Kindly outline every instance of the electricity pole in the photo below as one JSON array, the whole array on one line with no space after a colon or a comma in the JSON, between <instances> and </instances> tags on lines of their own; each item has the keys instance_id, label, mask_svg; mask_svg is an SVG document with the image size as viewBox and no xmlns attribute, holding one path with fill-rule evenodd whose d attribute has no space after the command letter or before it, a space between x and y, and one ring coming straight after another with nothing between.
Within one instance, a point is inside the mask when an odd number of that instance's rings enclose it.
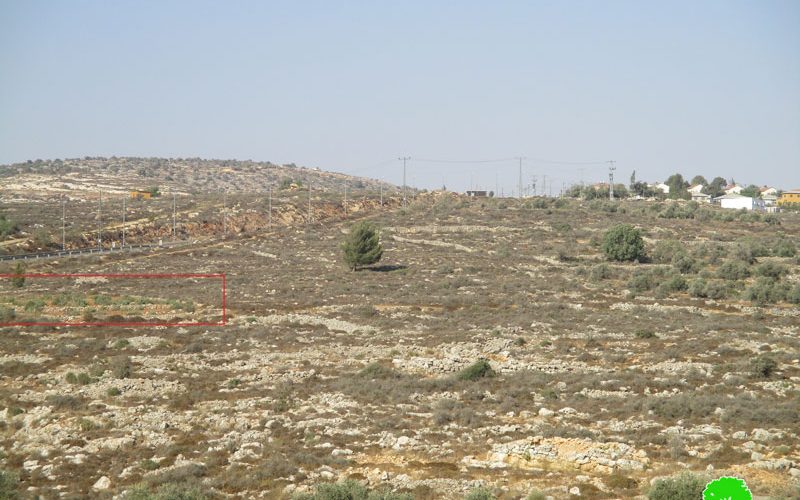
<instances>
[{"instance_id":1,"label":"electricity pole","mask_svg":"<svg viewBox=\"0 0 800 500\"><path fill-rule=\"evenodd\" d=\"M121 248L125 248L126 226L126 199L127 198L123 197L122 221L122 243Z\"/></svg>"},{"instance_id":2,"label":"electricity pole","mask_svg":"<svg viewBox=\"0 0 800 500\"><path fill-rule=\"evenodd\" d=\"M62 237L62 251L66 250L65 249L65 198L63 194L61 195L62 207L61 227Z\"/></svg>"},{"instance_id":3,"label":"electricity pole","mask_svg":"<svg viewBox=\"0 0 800 500\"><path fill-rule=\"evenodd\" d=\"M308 214L307 218L309 226L311 224L312 216L312 205L311 190L312 188L311 183L309 180L308 189Z\"/></svg>"},{"instance_id":4,"label":"electricity pole","mask_svg":"<svg viewBox=\"0 0 800 500\"><path fill-rule=\"evenodd\" d=\"M101 251L102 249L102 191L99 192L98 211L98 246Z\"/></svg>"},{"instance_id":5,"label":"electricity pole","mask_svg":"<svg viewBox=\"0 0 800 500\"><path fill-rule=\"evenodd\" d=\"M408 157L401 157L397 159L404 161L403 162L403 206L406 206L406 162L412 158Z\"/></svg>"},{"instance_id":6,"label":"electricity pole","mask_svg":"<svg viewBox=\"0 0 800 500\"><path fill-rule=\"evenodd\" d=\"M173 193L173 228L172 233L173 241L175 241L176 237L176 196L174 192Z\"/></svg>"},{"instance_id":7,"label":"electricity pole","mask_svg":"<svg viewBox=\"0 0 800 500\"><path fill-rule=\"evenodd\" d=\"M610 200L613 201L614 199L614 191L613 182L614 172L616 169L614 159L606 162L609 163L609 186L610 190L609 192Z\"/></svg>"},{"instance_id":8,"label":"electricity pole","mask_svg":"<svg viewBox=\"0 0 800 500\"><path fill-rule=\"evenodd\" d=\"M522 169L522 162L524 158L525 157L517 157L519 164L518 186L518 198L522 198L523 194L523 190Z\"/></svg>"},{"instance_id":9,"label":"electricity pole","mask_svg":"<svg viewBox=\"0 0 800 500\"><path fill-rule=\"evenodd\" d=\"M544 196L546 196L546 175L543 175L542 190L543 197Z\"/></svg>"}]
</instances>

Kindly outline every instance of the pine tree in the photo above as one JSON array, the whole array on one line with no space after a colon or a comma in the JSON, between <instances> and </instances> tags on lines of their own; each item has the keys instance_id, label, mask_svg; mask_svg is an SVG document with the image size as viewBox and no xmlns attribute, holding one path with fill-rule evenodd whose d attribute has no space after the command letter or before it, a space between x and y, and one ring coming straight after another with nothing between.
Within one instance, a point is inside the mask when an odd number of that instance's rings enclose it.
<instances>
[{"instance_id":1,"label":"pine tree","mask_svg":"<svg viewBox=\"0 0 800 500\"><path fill-rule=\"evenodd\" d=\"M345 261L354 272L361 266L373 264L377 262L381 259L383 250L381 245L377 228L371 223L364 221L354 224L342 246Z\"/></svg>"}]
</instances>

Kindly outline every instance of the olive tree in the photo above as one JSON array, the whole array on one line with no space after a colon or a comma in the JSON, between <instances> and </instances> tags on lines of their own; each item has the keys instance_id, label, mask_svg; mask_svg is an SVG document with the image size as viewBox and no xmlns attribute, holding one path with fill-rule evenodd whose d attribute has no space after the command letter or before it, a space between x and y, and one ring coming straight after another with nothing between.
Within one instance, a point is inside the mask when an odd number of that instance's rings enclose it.
<instances>
[{"instance_id":1,"label":"olive tree","mask_svg":"<svg viewBox=\"0 0 800 500\"><path fill-rule=\"evenodd\" d=\"M622 261L626 261L643 260L645 256L644 244L640 230L629 224L621 224L611 228L605 233L602 244L602 249L609 260Z\"/></svg>"}]
</instances>

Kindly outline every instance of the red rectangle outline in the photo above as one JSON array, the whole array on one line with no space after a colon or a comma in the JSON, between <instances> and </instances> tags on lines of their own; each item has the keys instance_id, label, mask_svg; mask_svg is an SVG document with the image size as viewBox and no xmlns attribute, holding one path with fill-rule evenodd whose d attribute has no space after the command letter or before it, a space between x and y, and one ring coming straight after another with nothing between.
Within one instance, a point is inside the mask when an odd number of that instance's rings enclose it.
<instances>
[{"instance_id":1,"label":"red rectangle outline","mask_svg":"<svg viewBox=\"0 0 800 500\"><path fill-rule=\"evenodd\" d=\"M225 326L227 322L227 290L225 273L213 273L209 274L195 273L168 273L122 274L100 273L72 273L68 274L46 273L26 273L22 274L8 273L0 273L0 279L16 277L34 278L53 277L59 278L68 277L95 277L118 278L141 278L148 279L171 278L221 278L222 288L222 320L218 322L168 323L136 322L83 322L77 323L55 322L32 322L0 323L0 327L17 326L144 326L167 326L171 327L188 326Z\"/></svg>"}]
</instances>

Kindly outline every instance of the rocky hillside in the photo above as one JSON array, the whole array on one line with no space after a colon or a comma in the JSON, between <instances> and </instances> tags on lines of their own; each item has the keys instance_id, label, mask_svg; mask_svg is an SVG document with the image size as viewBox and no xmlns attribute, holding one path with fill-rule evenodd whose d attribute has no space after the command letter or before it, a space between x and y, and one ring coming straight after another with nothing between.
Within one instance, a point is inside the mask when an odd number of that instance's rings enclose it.
<instances>
[{"instance_id":1,"label":"rocky hillside","mask_svg":"<svg viewBox=\"0 0 800 500\"><path fill-rule=\"evenodd\" d=\"M394 187L377 180L324 171L315 168L299 167L293 164L279 165L268 162L225 160L208 160L197 158L84 157L79 159L38 160L0 166L1 194L8 195L9 191L35 191L56 192L103 189L112 192L158 186L162 191L171 190L188 193L218 192L224 190L243 192L264 192L271 188L312 185L314 190L343 192L345 184L352 190L378 190L381 183L386 190Z\"/></svg>"}]
</instances>

